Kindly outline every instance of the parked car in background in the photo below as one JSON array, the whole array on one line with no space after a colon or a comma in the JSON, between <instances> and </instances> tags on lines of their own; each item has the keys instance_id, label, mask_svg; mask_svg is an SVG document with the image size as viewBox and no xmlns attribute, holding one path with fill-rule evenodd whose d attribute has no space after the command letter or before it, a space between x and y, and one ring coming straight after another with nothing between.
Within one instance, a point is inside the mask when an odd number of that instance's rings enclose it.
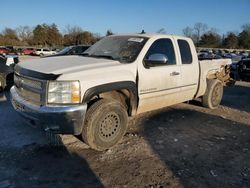
<instances>
[{"instance_id":1,"label":"parked car in background","mask_svg":"<svg viewBox=\"0 0 250 188\"><path fill-rule=\"evenodd\" d=\"M8 50L8 54L14 55L18 54L17 53L16 49L12 46L6 46L7 50Z\"/></svg>"},{"instance_id":2,"label":"parked car in background","mask_svg":"<svg viewBox=\"0 0 250 188\"><path fill-rule=\"evenodd\" d=\"M212 53L214 52L210 49L202 49L198 52L203 53Z\"/></svg>"},{"instance_id":3,"label":"parked car in background","mask_svg":"<svg viewBox=\"0 0 250 188\"><path fill-rule=\"evenodd\" d=\"M242 56L240 55L238 55L234 53L226 53L226 55L225 53L223 57L226 58L232 59L232 62L235 63L239 62L242 58Z\"/></svg>"},{"instance_id":4,"label":"parked car in background","mask_svg":"<svg viewBox=\"0 0 250 188\"><path fill-rule=\"evenodd\" d=\"M35 49L33 48L26 48L22 50L22 54L27 55L32 55L34 53Z\"/></svg>"},{"instance_id":5,"label":"parked car in background","mask_svg":"<svg viewBox=\"0 0 250 188\"><path fill-rule=\"evenodd\" d=\"M56 54L56 51L53 51L47 48L40 48L38 49L37 49L34 51L34 55L37 55L43 57L43 56L47 56Z\"/></svg>"},{"instance_id":6,"label":"parked car in background","mask_svg":"<svg viewBox=\"0 0 250 188\"><path fill-rule=\"evenodd\" d=\"M48 57L57 56L74 55L79 55L81 54L91 46L88 45L79 45L75 46L71 46L63 48L62 50L55 54L50 56L46 56Z\"/></svg>"},{"instance_id":7,"label":"parked car in background","mask_svg":"<svg viewBox=\"0 0 250 188\"><path fill-rule=\"evenodd\" d=\"M2 56L0 54L0 91L4 90L6 86L12 86L14 82L14 68L17 63L19 63L19 61L18 56L14 55Z\"/></svg>"},{"instance_id":8,"label":"parked car in background","mask_svg":"<svg viewBox=\"0 0 250 188\"><path fill-rule=\"evenodd\" d=\"M17 55L22 55L23 48L19 47L15 49L17 50L16 51Z\"/></svg>"},{"instance_id":9,"label":"parked car in background","mask_svg":"<svg viewBox=\"0 0 250 188\"><path fill-rule=\"evenodd\" d=\"M243 80L249 81L250 79L250 58L245 59L241 60L238 64L238 74L240 79Z\"/></svg>"},{"instance_id":10,"label":"parked car in background","mask_svg":"<svg viewBox=\"0 0 250 188\"><path fill-rule=\"evenodd\" d=\"M240 52L241 57L242 55L242 59L248 58L248 57L250 54L248 52L242 51L243 52Z\"/></svg>"},{"instance_id":11,"label":"parked car in background","mask_svg":"<svg viewBox=\"0 0 250 188\"><path fill-rule=\"evenodd\" d=\"M19 64L19 59L17 55L7 55L6 57L5 55L6 61L6 65L9 66L13 66L14 67L18 62Z\"/></svg>"},{"instance_id":12,"label":"parked car in background","mask_svg":"<svg viewBox=\"0 0 250 188\"><path fill-rule=\"evenodd\" d=\"M198 55L198 59L201 60L207 60L218 59L222 59L222 57L216 54L212 53L202 53Z\"/></svg>"},{"instance_id":13,"label":"parked car in background","mask_svg":"<svg viewBox=\"0 0 250 188\"><path fill-rule=\"evenodd\" d=\"M230 77L235 80L239 80L238 69L238 62L235 62L231 64L230 67Z\"/></svg>"},{"instance_id":14,"label":"parked car in background","mask_svg":"<svg viewBox=\"0 0 250 188\"><path fill-rule=\"evenodd\" d=\"M54 48L51 50L57 53L63 49L64 48Z\"/></svg>"},{"instance_id":15,"label":"parked car in background","mask_svg":"<svg viewBox=\"0 0 250 188\"><path fill-rule=\"evenodd\" d=\"M6 61L6 60L5 56L4 56L0 54L0 63L5 63Z\"/></svg>"},{"instance_id":16,"label":"parked car in background","mask_svg":"<svg viewBox=\"0 0 250 188\"><path fill-rule=\"evenodd\" d=\"M224 56L225 52L224 50L219 49L216 54L222 57Z\"/></svg>"},{"instance_id":17,"label":"parked car in background","mask_svg":"<svg viewBox=\"0 0 250 188\"><path fill-rule=\"evenodd\" d=\"M9 50L5 47L0 47L0 54L5 55L7 55L9 52Z\"/></svg>"}]
</instances>

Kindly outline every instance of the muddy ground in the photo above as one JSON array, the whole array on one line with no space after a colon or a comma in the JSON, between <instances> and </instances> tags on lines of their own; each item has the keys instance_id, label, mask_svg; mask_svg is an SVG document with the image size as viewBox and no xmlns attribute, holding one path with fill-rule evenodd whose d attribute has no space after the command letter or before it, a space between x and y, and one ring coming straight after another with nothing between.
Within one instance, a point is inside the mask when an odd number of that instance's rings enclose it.
<instances>
[{"instance_id":1,"label":"muddy ground","mask_svg":"<svg viewBox=\"0 0 250 188\"><path fill-rule=\"evenodd\" d=\"M7 98L1 97L0 102L0 188L16 188L51 187L55 188L78 187L192 187L225 187L245 188L250 187L250 82L237 82L236 86L225 89L222 105L217 110L211 110L201 107L199 101L181 104L138 116L130 121L130 129L120 144L105 152L97 152L90 149L75 137L71 136L62 136L64 147L57 149L48 146L44 135L39 129L35 129L27 125L13 110L9 101L9 91L5 92Z\"/></svg>"}]
</instances>

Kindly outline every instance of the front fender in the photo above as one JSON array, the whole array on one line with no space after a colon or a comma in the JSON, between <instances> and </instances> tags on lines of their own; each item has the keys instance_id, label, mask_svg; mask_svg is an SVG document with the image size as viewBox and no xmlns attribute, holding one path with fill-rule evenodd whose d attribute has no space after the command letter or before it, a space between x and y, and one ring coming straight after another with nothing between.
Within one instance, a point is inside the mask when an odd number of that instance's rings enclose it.
<instances>
[{"instance_id":1,"label":"front fender","mask_svg":"<svg viewBox=\"0 0 250 188\"><path fill-rule=\"evenodd\" d=\"M137 108L138 100L138 95L136 83L135 83L131 81L118 81L120 82L116 82L99 85L88 89L84 94L83 99L83 103L87 103L88 102L95 96L101 93L103 93L111 91L126 89L130 92L130 102L131 108L130 110L131 114L134 114Z\"/></svg>"}]
</instances>

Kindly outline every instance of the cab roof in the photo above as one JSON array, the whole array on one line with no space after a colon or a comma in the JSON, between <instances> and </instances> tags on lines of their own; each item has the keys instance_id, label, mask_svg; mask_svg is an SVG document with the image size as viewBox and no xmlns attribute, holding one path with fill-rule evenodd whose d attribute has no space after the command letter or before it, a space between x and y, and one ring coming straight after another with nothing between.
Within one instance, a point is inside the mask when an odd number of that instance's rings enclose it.
<instances>
[{"instance_id":1,"label":"cab roof","mask_svg":"<svg viewBox=\"0 0 250 188\"><path fill-rule=\"evenodd\" d=\"M156 38L165 37L184 38L188 39L188 37L173 35L164 34L158 33L143 33L145 34L137 33L127 33L125 34L120 34L110 35L113 36L133 36L140 37L153 38L158 37Z\"/></svg>"}]
</instances>

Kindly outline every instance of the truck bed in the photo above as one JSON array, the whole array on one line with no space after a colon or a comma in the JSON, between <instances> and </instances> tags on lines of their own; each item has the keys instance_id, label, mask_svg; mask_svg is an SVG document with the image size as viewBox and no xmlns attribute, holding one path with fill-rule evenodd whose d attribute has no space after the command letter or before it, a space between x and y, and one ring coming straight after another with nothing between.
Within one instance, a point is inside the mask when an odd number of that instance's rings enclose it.
<instances>
[{"instance_id":1,"label":"truck bed","mask_svg":"<svg viewBox=\"0 0 250 188\"><path fill-rule=\"evenodd\" d=\"M196 97L200 97L201 96L205 93L207 84L207 78L211 75L213 75L217 73L217 72L221 72L224 68L226 66L232 64L232 63L231 59L216 59L214 60L203 60L199 61L200 69L200 83Z\"/></svg>"}]
</instances>

